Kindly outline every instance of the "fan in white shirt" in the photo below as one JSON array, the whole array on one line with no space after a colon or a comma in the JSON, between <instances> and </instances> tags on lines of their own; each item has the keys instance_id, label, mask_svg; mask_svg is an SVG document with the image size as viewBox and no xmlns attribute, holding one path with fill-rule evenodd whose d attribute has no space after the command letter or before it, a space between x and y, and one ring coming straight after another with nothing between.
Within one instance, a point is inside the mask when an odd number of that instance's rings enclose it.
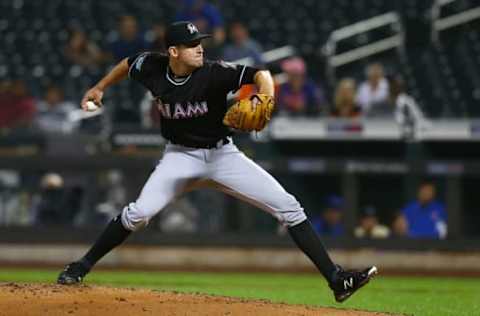
<instances>
[{"instance_id":1,"label":"fan in white shirt","mask_svg":"<svg viewBox=\"0 0 480 316\"><path fill-rule=\"evenodd\" d=\"M384 75L384 70L382 65L378 63L374 63L367 66L366 74L368 79L362 83L357 90L356 99L357 104L361 107L363 113L368 113L374 106L388 102L389 90L389 85Z\"/></svg>"}]
</instances>

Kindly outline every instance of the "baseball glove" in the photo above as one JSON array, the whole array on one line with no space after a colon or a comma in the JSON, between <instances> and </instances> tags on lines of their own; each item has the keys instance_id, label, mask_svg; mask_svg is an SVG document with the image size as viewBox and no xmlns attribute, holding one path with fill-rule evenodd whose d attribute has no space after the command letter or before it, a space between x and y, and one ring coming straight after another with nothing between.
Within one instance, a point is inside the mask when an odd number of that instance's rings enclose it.
<instances>
[{"instance_id":1,"label":"baseball glove","mask_svg":"<svg viewBox=\"0 0 480 316\"><path fill-rule=\"evenodd\" d=\"M270 119L274 108L274 102L272 96L264 94L255 94L248 98L242 99L230 107L223 118L223 123L232 128L243 131L261 131L266 125Z\"/></svg>"}]
</instances>

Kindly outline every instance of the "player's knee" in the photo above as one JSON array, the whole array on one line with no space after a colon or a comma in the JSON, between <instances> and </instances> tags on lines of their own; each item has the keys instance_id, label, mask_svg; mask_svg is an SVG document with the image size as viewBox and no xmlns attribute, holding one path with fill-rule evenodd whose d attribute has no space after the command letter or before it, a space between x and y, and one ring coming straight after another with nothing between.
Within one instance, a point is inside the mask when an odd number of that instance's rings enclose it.
<instances>
[{"instance_id":1,"label":"player's knee","mask_svg":"<svg viewBox=\"0 0 480 316\"><path fill-rule=\"evenodd\" d=\"M293 195L289 194L285 196L281 209L277 212L277 216L280 222L284 225L289 227L294 226L302 222L307 219L306 215L303 208Z\"/></svg>"},{"instance_id":2,"label":"player's knee","mask_svg":"<svg viewBox=\"0 0 480 316\"><path fill-rule=\"evenodd\" d=\"M122 223L125 228L132 231L136 231L148 225L150 218L147 214L138 208L135 203L131 203L123 209L121 217Z\"/></svg>"},{"instance_id":3,"label":"player's knee","mask_svg":"<svg viewBox=\"0 0 480 316\"><path fill-rule=\"evenodd\" d=\"M306 220L307 218L303 208L299 208L301 209L297 209L287 210L282 212L280 218L280 222L284 225L288 227L291 227L296 225Z\"/></svg>"}]
</instances>

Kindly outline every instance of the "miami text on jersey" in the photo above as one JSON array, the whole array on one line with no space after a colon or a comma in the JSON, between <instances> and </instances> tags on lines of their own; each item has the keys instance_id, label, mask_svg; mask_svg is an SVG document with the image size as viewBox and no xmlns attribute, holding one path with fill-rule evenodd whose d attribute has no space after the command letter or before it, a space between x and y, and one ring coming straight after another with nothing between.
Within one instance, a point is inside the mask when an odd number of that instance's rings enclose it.
<instances>
[{"instance_id":1,"label":"miami text on jersey","mask_svg":"<svg viewBox=\"0 0 480 316\"><path fill-rule=\"evenodd\" d=\"M163 117L167 119L183 119L195 117L202 116L208 113L208 106L207 101L196 102L178 103L172 104L164 103L158 98L156 98L155 101L157 107Z\"/></svg>"}]
</instances>

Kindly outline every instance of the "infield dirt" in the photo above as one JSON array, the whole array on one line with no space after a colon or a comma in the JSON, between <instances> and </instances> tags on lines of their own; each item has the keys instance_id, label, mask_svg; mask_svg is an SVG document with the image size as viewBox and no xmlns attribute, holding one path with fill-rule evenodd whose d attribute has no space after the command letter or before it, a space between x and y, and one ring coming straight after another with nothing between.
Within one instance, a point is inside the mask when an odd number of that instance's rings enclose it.
<instances>
[{"instance_id":1,"label":"infield dirt","mask_svg":"<svg viewBox=\"0 0 480 316\"><path fill-rule=\"evenodd\" d=\"M85 285L73 286L65 286L49 284L0 283L0 316L31 316L46 315L50 316L65 315L79 316L104 315L122 316L127 315L169 315L173 316L182 315L230 315L260 315L264 316L295 315L326 315L343 316L347 315L378 316L388 314L343 309L308 307L310 306L281 304L258 300L247 300L235 298L197 294L188 294L173 292L163 292L145 289L131 288L117 288Z\"/></svg>"}]
</instances>

